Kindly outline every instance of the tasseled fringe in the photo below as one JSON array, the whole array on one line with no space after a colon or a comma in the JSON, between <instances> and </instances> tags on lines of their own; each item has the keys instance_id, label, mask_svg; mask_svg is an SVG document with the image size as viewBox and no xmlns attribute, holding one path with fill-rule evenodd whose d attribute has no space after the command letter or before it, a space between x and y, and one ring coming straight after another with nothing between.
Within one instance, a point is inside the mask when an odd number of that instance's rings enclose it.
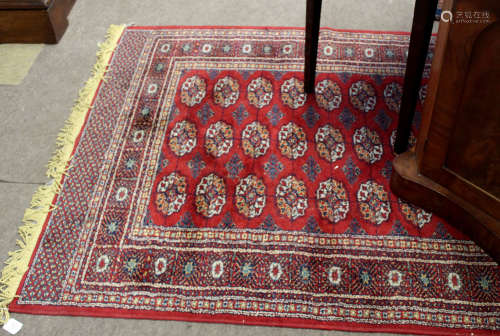
<instances>
[{"instance_id":1,"label":"tasseled fringe","mask_svg":"<svg viewBox=\"0 0 500 336\"><path fill-rule=\"evenodd\" d=\"M8 306L14 298L23 276L28 269L30 261L47 216L53 210L52 203L61 188L60 182L68 167L75 142L84 123L88 111L100 83L105 77L110 58L126 26L122 25L111 25L107 32L106 41L100 44L97 54L97 61L92 71L92 76L80 91L79 96L66 123L58 135L56 145L57 149L48 164L47 175L52 181L39 187L32 198L30 206L25 212L23 219L23 224L19 229L20 239L17 240L18 250L10 252L0 277L0 325L4 324L9 318Z\"/></svg>"}]
</instances>

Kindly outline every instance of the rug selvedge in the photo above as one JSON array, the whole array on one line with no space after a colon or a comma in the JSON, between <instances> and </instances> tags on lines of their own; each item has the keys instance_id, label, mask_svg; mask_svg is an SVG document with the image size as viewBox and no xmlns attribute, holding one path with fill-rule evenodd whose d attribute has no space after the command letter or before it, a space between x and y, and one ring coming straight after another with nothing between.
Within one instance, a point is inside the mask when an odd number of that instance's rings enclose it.
<instances>
[{"instance_id":1,"label":"rug selvedge","mask_svg":"<svg viewBox=\"0 0 500 336\"><path fill-rule=\"evenodd\" d=\"M303 94L302 74L303 30L289 29L172 29L126 29L93 107L30 270L11 308L21 311L28 305L64 307L104 307L155 312L183 312L207 315L229 314L227 321L270 319L262 324L284 324L278 318L299 318L305 326L314 327L316 322L335 322L387 326L403 325L460 329L498 329L498 266L477 247L437 217L395 198L388 189L393 138L408 39L406 35L322 31L315 100Z\"/></svg>"}]
</instances>

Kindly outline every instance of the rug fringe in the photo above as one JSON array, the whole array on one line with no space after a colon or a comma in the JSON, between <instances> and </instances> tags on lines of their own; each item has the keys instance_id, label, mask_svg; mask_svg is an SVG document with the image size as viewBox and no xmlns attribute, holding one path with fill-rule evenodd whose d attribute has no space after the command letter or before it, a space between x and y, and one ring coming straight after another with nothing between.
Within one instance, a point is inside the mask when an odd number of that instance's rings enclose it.
<instances>
[{"instance_id":1,"label":"rug fringe","mask_svg":"<svg viewBox=\"0 0 500 336\"><path fill-rule=\"evenodd\" d=\"M8 306L15 297L18 288L25 273L28 269L30 261L48 214L53 210L52 203L55 197L59 192L61 187L60 182L68 167L75 142L84 123L88 111L100 83L105 77L110 58L126 25L111 25L108 30L105 42L99 44L99 49L97 53L97 61L92 71L92 75L81 90L69 117L57 138L56 145L57 149L47 166L47 175L52 181L38 188L31 200L30 207L25 212L23 219L23 225L17 230L21 238L17 240L18 250L10 252L0 277L0 325L4 324L9 318Z\"/></svg>"}]
</instances>

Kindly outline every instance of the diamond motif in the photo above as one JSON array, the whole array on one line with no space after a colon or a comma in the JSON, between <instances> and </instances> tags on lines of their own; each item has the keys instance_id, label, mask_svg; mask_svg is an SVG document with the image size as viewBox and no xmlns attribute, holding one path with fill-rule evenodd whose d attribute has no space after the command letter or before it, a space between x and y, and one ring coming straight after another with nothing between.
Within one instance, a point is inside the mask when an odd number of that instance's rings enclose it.
<instances>
[{"instance_id":1,"label":"diamond motif","mask_svg":"<svg viewBox=\"0 0 500 336\"><path fill-rule=\"evenodd\" d=\"M344 109L340 115L339 116L339 120L342 122L346 129L350 130L350 129L352 125L356 120L355 116L354 116L348 108L344 108Z\"/></svg>"},{"instance_id":2,"label":"diamond motif","mask_svg":"<svg viewBox=\"0 0 500 336\"><path fill-rule=\"evenodd\" d=\"M234 110L232 114L238 125L242 125L240 124L248 117L248 113L246 109L245 109L243 105L241 105L235 110Z\"/></svg>"},{"instance_id":3,"label":"diamond motif","mask_svg":"<svg viewBox=\"0 0 500 336\"><path fill-rule=\"evenodd\" d=\"M318 223L316 219L312 216L311 215L308 219L304 228L304 231L308 233L320 233L321 231L318 225Z\"/></svg>"},{"instance_id":4,"label":"diamond motif","mask_svg":"<svg viewBox=\"0 0 500 336\"><path fill-rule=\"evenodd\" d=\"M346 177L350 184L353 184L357 179L357 178L361 173L360 168L356 166L354 161L353 161L351 157L349 157L346 161L346 162L342 169Z\"/></svg>"},{"instance_id":5,"label":"diamond motif","mask_svg":"<svg viewBox=\"0 0 500 336\"><path fill-rule=\"evenodd\" d=\"M218 227L222 229L225 229L234 228L234 226L235 226L231 215L228 211L228 213L226 213L219 225Z\"/></svg>"},{"instance_id":6,"label":"diamond motif","mask_svg":"<svg viewBox=\"0 0 500 336\"><path fill-rule=\"evenodd\" d=\"M311 181L315 181L316 178L321 171L321 169L319 165L314 159L311 155L302 167L303 172L304 171Z\"/></svg>"},{"instance_id":7,"label":"diamond motif","mask_svg":"<svg viewBox=\"0 0 500 336\"><path fill-rule=\"evenodd\" d=\"M205 125L210 118L214 115L214 113L206 103L197 113L197 115L203 125Z\"/></svg>"},{"instance_id":8,"label":"diamond motif","mask_svg":"<svg viewBox=\"0 0 500 336\"><path fill-rule=\"evenodd\" d=\"M195 227L191 214L188 212L186 212L182 218L177 222L175 226L177 227L186 228L191 228Z\"/></svg>"},{"instance_id":9,"label":"diamond motif","mask_svg":"<svg viewBox=\"0 0 500 336\"><path fill-rule=\"evenodd\" d=\"M267 215L260 227L262 229L268 231L274 231L278 230L278 228L272 216L271 215Z\"/></svg>"},{"instance_id":10,"label":"diamond motif","mask_svg":"<svg viewBox=\"0 0 500 336\"><path fill-rule=\"evenodd\" d=\"M196 153L195 155L187 164L191 171L193 178L197 178L202 169L206 167L205 163L202 159L200 154Z\"/></svg>"},{"instance_id":11,"label":"diamond motif","mask_svg":"<svg viewBox=\"0 0 500 336\"><path fill-rule=\"evenodd\" d=\"M269 110L267 114L266 114L270 121L273 126L276 126L284 115L279 109L276 104L271 110Z\"/></svg>"},{"instance_id":12,"label":"diamond motif","mask_svg":"<svg viewBox=\"0 0 500 336\"><path fill-rule=\"evenodd\" d=\"M274 154L271 154L269 161L264 164L264 169L267 174L274 180L277 176L283 169L283 165Z\"/></svg>"},{"instance_id":13,"label":"diamond motif","mask_svg":"<svg viewBox=\"0 0 500 336\"><path fill-rule=\"evenodd\" d=\"M310 107L302 114L302 116L306 123L309 128L313 128L315 124L318 120L320 117L320 115L316 112L312 106L308 106Z\"/></svg>"},{"instance_id":14,"label":"diamond motif","mask_svg":"<svg viewBox=\"0 0 500 336\"><path fill-rule=\"evenodd\" d=\"M381 171L382 176L383 176L388 179L391 177L392 171L392 163L390 161L386 161L385 165L384 166Z\"/></svg>"},{"instance_id":15,"label":"diamond motif","mask_svg":"<svg viewBox=\"0 0 500 336\"><path fill-rule=\"evenodd\" d=\"M238 154L233 154L233 155L230 160L226 163L225 167L229 173L229 177L234 179L238 176L240 172L244 169L244 165L241 160Z\"/></svg>"},{"instance_id":16,"label":"diamond motif","mask_svg":"<svg viewBox=\"0 0 500 336\"><path fill-rule=\"evenodd\" d=\"M392 121L392 118L391 118L386 114L384 110L380 110L376 117L374 119L377 124L384 130L387 130Z\"/></svg>"}]
</instances>

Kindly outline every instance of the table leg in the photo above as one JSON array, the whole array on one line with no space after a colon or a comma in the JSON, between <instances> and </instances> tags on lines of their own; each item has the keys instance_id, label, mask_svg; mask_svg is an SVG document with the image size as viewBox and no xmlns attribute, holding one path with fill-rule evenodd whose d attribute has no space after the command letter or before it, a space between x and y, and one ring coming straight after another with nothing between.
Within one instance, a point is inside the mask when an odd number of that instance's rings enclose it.
<instances>
[{"instance_id":1,"label":"table leg","mask_svg":"<svg viewBox=\"0 0 500 336\"><path fill-rule=\"evenodd\" d=\"M307 0L306 17L306 29L305 52L304 88L306 93L312 93L314 90L316 66L320 23L322 0Z\"/></svg>"},{"instance_id":2,"label":"table leg","mask_svg":"<svg viewBox=\"0 0 500 336\"><path fill-rule=\"evenodd\" d=\"M408 142L418 97L418 93L420 86L427 56L438 0L416 0L408 55L401 103L398 121L397 131L395 143L395 153L400 154L407 150Z\"/></svg>"}]
</instances>

